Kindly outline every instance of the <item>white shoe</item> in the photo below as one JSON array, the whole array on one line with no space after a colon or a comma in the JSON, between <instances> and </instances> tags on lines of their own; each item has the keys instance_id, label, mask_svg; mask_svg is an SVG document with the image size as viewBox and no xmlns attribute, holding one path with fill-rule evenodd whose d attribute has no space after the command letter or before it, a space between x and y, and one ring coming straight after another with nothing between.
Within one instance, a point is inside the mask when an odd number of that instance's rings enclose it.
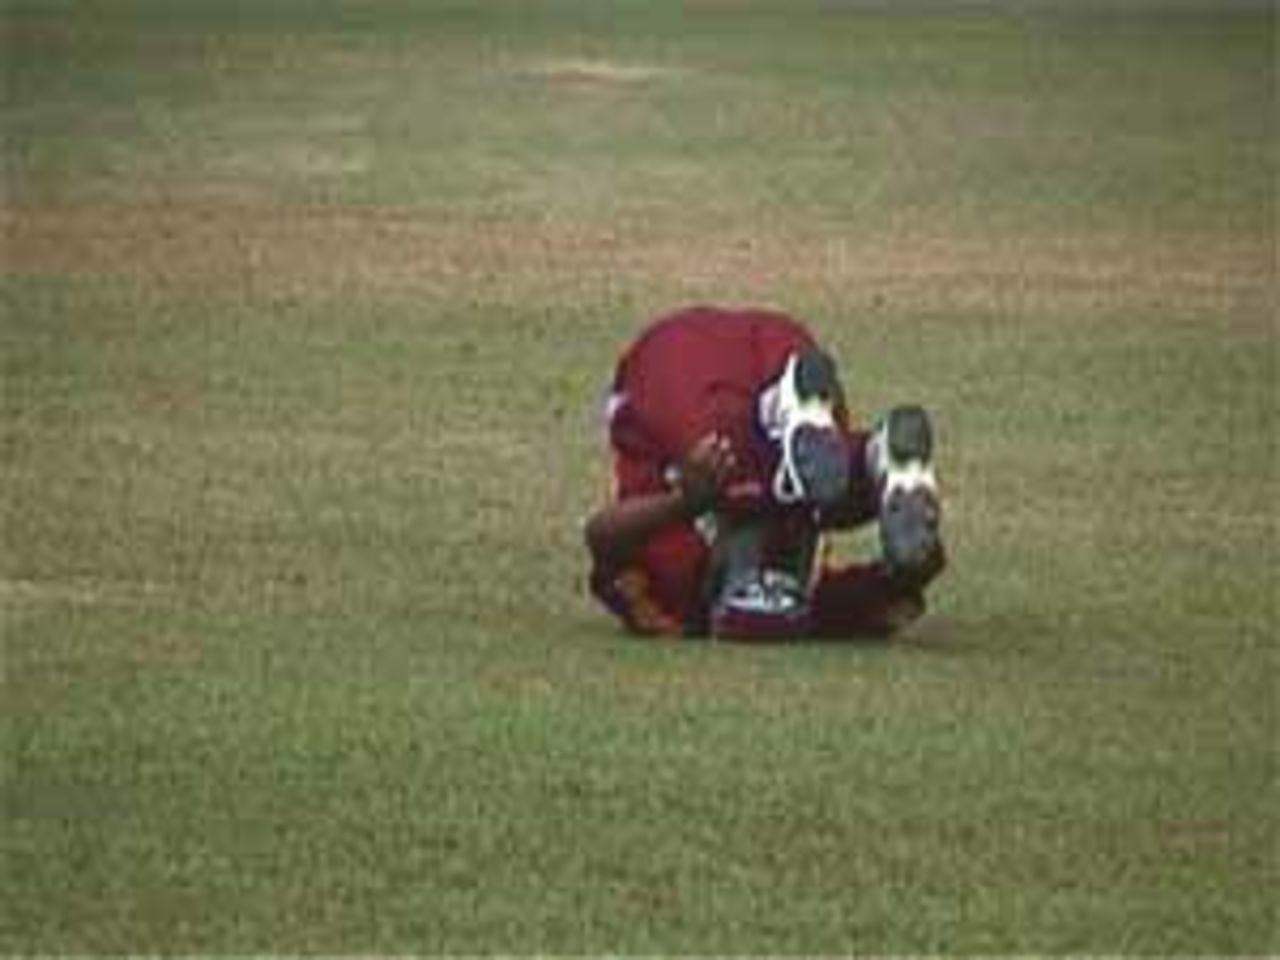
<instances>
[{"instance_id":1,"label":"white shoe","mask_svg":"<svg viewBox=\"0 0 1280 960\"><path fill-rule=\"evenodd\" d=\"M892 574L909 578L929 578L937 572L942 551L940 528L941 514L937 482L932 463L933 432L928 413L919 406L895 407L882 418L868 446L868 464L880 490L879 523L883 560Z\"/></svg>"}]
</instances>

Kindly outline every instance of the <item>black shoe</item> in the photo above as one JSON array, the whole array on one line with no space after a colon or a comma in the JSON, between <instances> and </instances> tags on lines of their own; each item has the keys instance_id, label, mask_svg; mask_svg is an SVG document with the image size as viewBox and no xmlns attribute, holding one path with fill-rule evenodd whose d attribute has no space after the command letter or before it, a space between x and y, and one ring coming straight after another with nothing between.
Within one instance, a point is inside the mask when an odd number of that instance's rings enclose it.
<instances>
[{"instance_id":1,"label":"black shoe","mask_svg":"<svg viewBox=\"0 0 1280 960\"><path fill-rule=\"evenodd\" d=\"M830 355L818 347L808 347L797 355L795 374L795 388L798 398L803 402L824 401L834 408L844 406L844 397L836 363Z\"/></svg>"},{"instance_id":2,"label":"black shoe","mask_svg":"<svg viewBox=\"0 0 1280 960\"><path fill-rule=\"evenodd\" d=\"M879 522L883 560L890 574L899 579L925 581L936 575L944 561L940 530L941 512L936 480L932 465L933 432L928 413L918 405L894 408L882 419L870 444L871 467L881 487Z\"/></svg>"},{"instance_id":3,"label":"black shoe","mask_svg":"<svg viewBox=\"0 0 1280 960\"><path fill-rule=\"evenodd\" d=\"M774 495L781 503L803 502L820 507L829 507L841 501L847 493L850 477L849 452L846 436L837 426L838 411L844 408L844 399L835 360L819 348L811 347L798 352L791 360L780 384L775 412L774 438L781 443L781 461L774 483Z\"/></svg>"}]
</instances>

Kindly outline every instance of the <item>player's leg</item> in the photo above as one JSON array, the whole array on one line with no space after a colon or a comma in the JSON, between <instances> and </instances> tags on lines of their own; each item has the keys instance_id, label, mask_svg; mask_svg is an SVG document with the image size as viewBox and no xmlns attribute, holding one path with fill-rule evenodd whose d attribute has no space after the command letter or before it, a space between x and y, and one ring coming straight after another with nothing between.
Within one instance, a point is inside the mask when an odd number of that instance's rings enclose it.
<instances>
[{"instance_id":1,"label":"player's leg","mask_svg":"<svg viewBox=\"0 0 1280 960\"><path fill-rule=\"evenodd\" d=\"M940 530L941 513L933 464L934 437L929 415L919 406L895 407L881 419L866 446L867 466L877 492L877 510L882 556L877 562L852 565L841 569L824 571L813 590L811 606L812 633L821 637L841 637L892 634L921 616L926 608L924 588L943 571L947 561Z\"/></svg>"},{"instance_id":2,"label":"player's leg","mask_svg":"<svg viewBox=\"0 0 1280 960\"><path fill-rule=\"evenodd\" d=\"M809 582L817 547L817 532L811 523L800 523L792 518L747 518L721 517L707 580L712 635L718 638L752 641L774 641L798 638L809 633L810 619Z\"/></svg>"}]
</instances>

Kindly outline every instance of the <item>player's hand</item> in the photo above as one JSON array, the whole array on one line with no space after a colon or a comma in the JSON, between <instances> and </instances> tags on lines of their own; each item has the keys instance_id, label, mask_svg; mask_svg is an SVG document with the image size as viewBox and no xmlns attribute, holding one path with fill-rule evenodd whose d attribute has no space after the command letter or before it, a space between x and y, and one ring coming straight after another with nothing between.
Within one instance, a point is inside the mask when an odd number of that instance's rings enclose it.
<instances>
[{"instance_id":1,"label":"player's hand","mask_svg":"<svg viewBox=\"0 0 1280 960\"><path fill-rule=\"evenodd\" d=\"M737 466L737 461L728 438L716 431L699 439L686 454L680 465L679 488L684 501L692 512L700 513L713 507Z\"/></svg>"}]
</instances>

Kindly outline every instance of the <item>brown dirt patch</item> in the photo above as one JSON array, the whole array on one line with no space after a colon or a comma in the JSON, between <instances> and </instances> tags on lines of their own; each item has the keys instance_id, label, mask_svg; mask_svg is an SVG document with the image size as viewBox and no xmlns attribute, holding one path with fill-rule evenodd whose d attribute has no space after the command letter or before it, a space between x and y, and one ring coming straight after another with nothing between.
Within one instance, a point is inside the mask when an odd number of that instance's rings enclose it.
<instances>
[{"instance_id":1,"label":"brown dirt patch","mask_svg":"<svg viewBox=\"0 0 1280 960\"><path fill-rule=\"evenodd\" d=\"M654 65L621 63L615 61L595 59L549 59L533 61L520 66L516 72L528 78L554 83L590 86L618 86L623 87L649 83L656 80L680 76L684 71Z\"/></svg>"},{"instance_id":2,"label":"brown dirt patch","mask_svg":"<svg viewBox=\"0 0 1280 960\"><path fill-rule=\"evenodd\" d=\"M464 295L501 301L627 288L665 300L708 299L788 301L797 297L966 308L997 305L1030 310L1051 306L1090 309L1197 302L1238 315L1252 332L1274 335L1272 262L1266 244L1252 239L1173 237L1156 244L1122 236L1012 238L996 243L980 237L891 235L863 239L779 223L767 232L725 228L711 240L695 241L696 225L609 224L565 217L440 219L407 208L275 207L232 199L188 198L129 203L31 205L0 210L5 269L10 273L127 280L150 290L239 298L249 296L290 297Z\"/></svg>"}]
</instances>

